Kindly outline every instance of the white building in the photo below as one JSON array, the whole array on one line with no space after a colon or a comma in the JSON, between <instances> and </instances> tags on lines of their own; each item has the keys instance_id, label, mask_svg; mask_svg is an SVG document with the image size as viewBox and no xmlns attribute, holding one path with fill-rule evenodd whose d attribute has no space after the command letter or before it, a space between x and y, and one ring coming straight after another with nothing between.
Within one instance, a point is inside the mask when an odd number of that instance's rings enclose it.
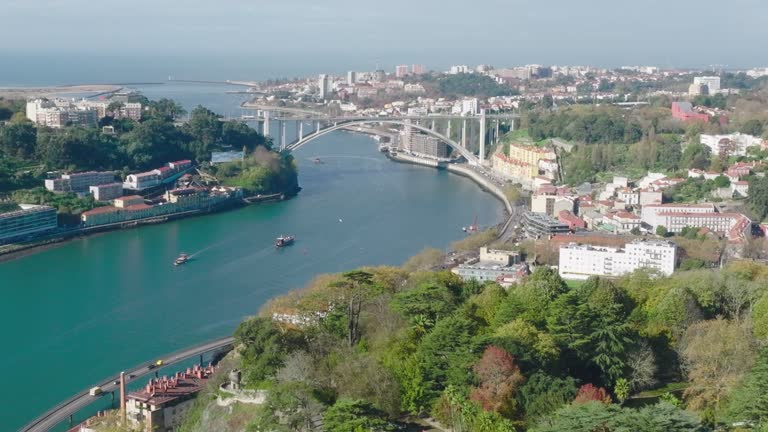
<instances>
[{"instance_id":1,"label":"white building","mask_svg":"<svg viewBox=\"0 0 768 432\"><path fill-rule=\"evenodd\" d=\"M100 185L94 185L89 187L90 192L93 196L95 200L100 201L108 201L119 197L122 195L123 187L122 183L115 182L115 183L104 184Z\"/></svg>"},{"instance_id":2,"label":"white building","mask_svg":"<svg viewBox=\"0 0 768 432\"><path fill-rule=\"evenodd\" d=\"M353 86L357 81L357 73L354 71L348 71L347 74L347 84L351 86Z\"/></svg>"},{"instance_id":3,"label":"white building","mask_svg":"<svg viewBox=\"0 0 768 432\"><path fill-rule=\"evenodd\" d=\"M705 213L715 213L716 211L714 204L709 203L707 204L669 204L647 205L642 208L641 217L642 223L648 226L651 230L655 230L658 225L665 226L665 218L660 214L678 213L682 214Z\"/></svg>"},{"instance_id":4,"label":"white building","mask_svg":"<svg viewBox=\"0 0 768 432\"><path fill-rule=\"evenodd\" d=\"M720 91L720 76L705 76L701 77L694 77L693 85L706 86L709 94L713 94Z\"/></svg>"},{"instance_id":5,"label":"white building","mask_svg":"<svg viewBox=\"0 0 768 432\"><path fill-rule=\"evenodd\" d=\"M44 182L46 189L53 192L88 192L90 186L96 186L115 182L115 176L114 172L108 171L89 171L87 172L64 174L56 179L46 179Z\"/></svg>"},{"instance_id":6,"label":"white building","mask_svg":"<svg viewBox=\"0 0 768 432\"><path fill-rule=\"evenodd\" d=\"M466 98L459 101L456 101L453 107L452 112L453 114L466 115L475 115L479 113L479 102L477 98Z\"/></svg>"},{"instance_id":7,"label":"white building","mask_svg":"<svg viewBox=\"0 0 768 432\"><path fill-rule=\"evenodd\" d=\"M585 280L592 276L613 277L618 277L642 268L654 269L665 275L671 275L674 271L677 255L677 249L674 243L666 241L656 241L636 240L620 248L602 247L572 243L560 247L559 273L562 278L569 279Z\"/></svg>"},{"instance_id":8,"label":"white building","mask_svg":"<svg viewBox=\"0 0 768 432\"><path fill-rule=\"evenodd\" d=\"M710 148L713 155L740 156L745 156L747 148L757 146L761 146L763 142L761 138L736 132L732 134L724 135L712 135L700 134L700 143Z\"/></svg>"},{"instance_id":9,"label":"white building","mask_svg":"<svg viewBox=\"0 0 768 432\"><path fill-rule=\"evenodd\" d=\"M449 71L449 74L453 74L470 73L471 69L468 66L464 65L456 65L451 67Z\"/></svg>"}]
</instances>

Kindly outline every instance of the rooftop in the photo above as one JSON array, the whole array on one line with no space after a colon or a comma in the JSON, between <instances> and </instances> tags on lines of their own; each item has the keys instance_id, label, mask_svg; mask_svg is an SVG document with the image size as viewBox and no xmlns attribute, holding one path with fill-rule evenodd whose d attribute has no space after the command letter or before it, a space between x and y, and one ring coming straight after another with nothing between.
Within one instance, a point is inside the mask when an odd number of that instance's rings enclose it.
<instances>
[{"instance_id":1,"label":"rooftop","mask_svg":"<svg viewBox=\"0 0 768 432\"><path fill-rule=\"evenodd\" d=\"M185 372L180 372L169 378L165 376L161 378L152 378L145 387L138 391L130 392L128 398L152 405L156 406L168 404L179 398L190 396L200 391L214 370L214 367L210 366L203 368L196 365L192 368L188 368Z\"/></svg>"}]
</instances>

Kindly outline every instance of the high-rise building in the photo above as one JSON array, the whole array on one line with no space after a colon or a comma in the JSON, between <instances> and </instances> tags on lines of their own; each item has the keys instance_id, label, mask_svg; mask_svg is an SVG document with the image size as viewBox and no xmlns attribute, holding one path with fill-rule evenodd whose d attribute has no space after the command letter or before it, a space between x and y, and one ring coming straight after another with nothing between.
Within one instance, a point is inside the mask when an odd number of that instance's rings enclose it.
<instances>
[{"instance_id":1,"label":"high-rise building","mask_svg":"<svg viewBox=\"0 0 768 432\"><path fill-rule=\"evenodd\" d=\"M413 64L412 67L412 73L415 75L420 75L426 73L426 69L424 65L420 64Z\"/></svg>"},{"instance_id":2,"label":"high-rise building","mask_svg":"<svg viewBox=\"0 0 768 432\"><path fill-rule=\"evenodd\" d=\"M319 97L324 100L330 96L330 83L328 75L324 74L320 74L318 81L319 93Z\"/></svg>"},{"instance_id":3,"label":"high-rise building","mask_svg":"<svg viewBox=\"0 0 768 432\"><path fill-rule=\"evenodd\" d=\"M694 81L693 84L699 86L706 86L708 94L714 94L720 91L720 76L704 76L702 77L694 77Z\"/></svg>"},{"instance_id":4,"label":"high-rise building","mask_svg":"<svg viewBox=\"0 0 768 432\"><path fill-rule=\"evenodd\" d=\"M347 84L351 86L355 84L357 80L357 73L354 71L348 71L347 74Z\"/></svg>"},{"instance_id":5,"label":"high-rise building","mask_svg":"<svg viewBox=\"0 0 768 432\"><path fill-rule=\"evenodd\" d=\"M400 78L404 77L408 75L408 65L397 65L395 69L395 76L399 78Z\"/></svg>"}]
</instances>

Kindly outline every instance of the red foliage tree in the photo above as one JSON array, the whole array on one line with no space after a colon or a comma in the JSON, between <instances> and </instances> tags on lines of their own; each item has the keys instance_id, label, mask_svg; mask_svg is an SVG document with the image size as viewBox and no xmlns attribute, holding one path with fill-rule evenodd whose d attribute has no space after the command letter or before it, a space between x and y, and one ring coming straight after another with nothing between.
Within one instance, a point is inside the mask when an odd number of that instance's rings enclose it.
<instances>
[{"instance_id":1,"label":"red foliage tree","mask_svg":"<svg viewBox=\"0 0 768 432\"><path fill-rule=\"evenodd\" d=\"M573 402L575 404L581 404L595 401L607 404L611 404L612 400L605 388L600 387L596 387L592 384L585 384L580 387L576 396Z\"/></svg>"},{"instance_id":2,"label":"red foliage tree","mask_svg":"<svg viewBox=\"0 0 768 432\"><path fill-rule=\"evenodd\" d=\"M471 393L471 399L480 403L483 409L487 411L494 411L504 416L512 417L516 410L516 401L514 397L515 392L525 380L512 355L503 349L495 346L489 346L485 351L481 359L474 365L473 369L481 383L479 387L473 389Z\"/></svg>"}]
</instances>

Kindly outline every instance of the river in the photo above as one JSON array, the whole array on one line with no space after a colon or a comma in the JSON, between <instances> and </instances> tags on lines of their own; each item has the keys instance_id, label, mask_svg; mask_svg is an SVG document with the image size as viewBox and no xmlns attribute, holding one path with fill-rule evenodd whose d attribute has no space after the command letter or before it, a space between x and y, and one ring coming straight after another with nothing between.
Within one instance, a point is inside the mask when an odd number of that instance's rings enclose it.
<instances>
[{"instance_id":1,"label":"river","mask_svg":"<svg viewBox=\"0 0 768 432\"><path fill-rule=\"evenodd\" d=\"M318 273L337 272L364 265L397 265L427 246L444 248L464 235L460 228L477 218L482 228L500 222L503 209L498 201L469 180L442 171L391 162L377 151L376 142L368 136L338 131L314 141L296 152L302 192L294 199L278 203L255 205L232 211L88 237L9 262L0 263L0 285L3 295L0 311L4 348L0 360L4 391L0 392L0 431L14 430L56 403L110 374L173 350L230 334L244 316L252 315L270 298L302 286ZM143 87L142 91L150 98L173 97L189 108L200 103L224 114L238 112L242 95L225 94L223 86L175 84ZM281 234L295 234L298 242L290 248L275 250L272 239ZM194 257L187 265L175 269L170 263L183 250ZM311 163L318 156L325 164Z\"/></svg>"}]
</instances>

